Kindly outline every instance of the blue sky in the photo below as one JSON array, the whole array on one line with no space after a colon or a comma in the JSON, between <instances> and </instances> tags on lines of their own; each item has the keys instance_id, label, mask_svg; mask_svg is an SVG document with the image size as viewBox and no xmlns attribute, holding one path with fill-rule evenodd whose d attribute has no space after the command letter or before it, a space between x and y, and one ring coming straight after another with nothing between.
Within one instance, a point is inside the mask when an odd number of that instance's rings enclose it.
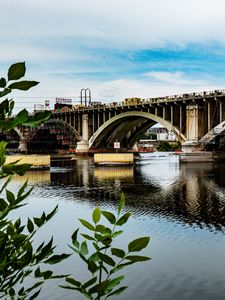
<instances>
[{"instance_id":1,"label":"blue sky","mask_svg":"<svg viewBox=\"0 0 225 300\"><path fill-rule=\"evenodd\" d=\"M10 64L20 61L26 61L27 69L27 79L40 81L39 85L28 92L15 92L14 97L18 107L33 108L34 103L44 103L44 99L50 99L53 106L55 97L68 97L78 101L81 88L91 88L93 100L106 102L115 101L121 101L126 97L150 97L176 94L197 91L220 89L225 88L225 4L224 0L97 0L50 0L46 1L10 0L6 1L2 0L0 14L0 32L1 36L0 51L0 66L1 76L5 75Z\"/></svg>"}]
</instances>

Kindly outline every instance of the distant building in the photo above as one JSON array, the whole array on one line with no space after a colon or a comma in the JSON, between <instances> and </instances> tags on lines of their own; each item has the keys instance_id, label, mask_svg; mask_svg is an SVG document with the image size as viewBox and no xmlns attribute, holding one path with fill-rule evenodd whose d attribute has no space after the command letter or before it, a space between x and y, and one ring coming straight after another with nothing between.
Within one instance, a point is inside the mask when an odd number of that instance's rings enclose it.
<instances>
[{"instance_id":1,"label":"distant building","mask_svg":"<svg viewBox=\"0 0 225 300\"><path fill-rule=\"evenodd\" d=\"M156 140L159 141L175 141L177 140L177 136L171 131L167 131L169 130L165 128L158 124L156 124L156 125L148 129L146 134L149 136L152 136L154 134Z\"/></svg>"}]
</instances>

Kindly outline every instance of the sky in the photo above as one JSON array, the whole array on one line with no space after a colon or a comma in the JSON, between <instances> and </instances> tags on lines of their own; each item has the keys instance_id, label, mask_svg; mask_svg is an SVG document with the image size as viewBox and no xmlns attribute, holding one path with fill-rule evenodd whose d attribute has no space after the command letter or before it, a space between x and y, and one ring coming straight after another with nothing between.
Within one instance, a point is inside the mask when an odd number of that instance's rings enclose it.
<instances>
[{"instance_id":1,"label":"sky","mask_svg":"<svg viewBox=\"0 0 225 300\"><path fill-rule=\"evenodd\" d=\"M25 61L27 69L26 79L40 81L39 85L26 92L15 91L13 95L17 108L24 108L33 109L34 104L44 104L44 100L50 100L51 106L55 103L55 97L71 98L74 103L78 103L81 89L86 88L91 89L92 101L111 102L120 101L128 97L139 97L144 98L213 90L225 88L225 0L86 0L19 0L0 0L0 77L5 77L9 66L16 62Z\"/></svg>"}]
</instances>

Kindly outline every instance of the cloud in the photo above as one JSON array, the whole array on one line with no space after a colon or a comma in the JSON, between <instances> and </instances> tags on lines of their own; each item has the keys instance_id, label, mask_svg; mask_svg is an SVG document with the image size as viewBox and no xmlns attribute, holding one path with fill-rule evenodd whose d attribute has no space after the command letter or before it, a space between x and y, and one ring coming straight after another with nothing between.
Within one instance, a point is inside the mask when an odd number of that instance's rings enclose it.
<instances>
[{"instance_id":1,"label":"cloud","mask_svg":"<svg viewBox=\"0 0 225 300\"><path fill-rule=\"evenodd\" d=\"M4 4L1 8L1 21L4 26L0 31L6 30L9 36L15 39L19 38L28 39L32 37L43 39L48 38L60 38L64 36L80 39L90 47L105 46L119 48L124 47L130 49L130 48L163 47L171 44L182 48L186 43L195 42L205 42L212 40L223 42L225 37L225 31L220 29L225 27L225 4L223 0L169 0L108 0L107 2L103 0L78 0L74 1L70 0L62 2L61 0L37 1L20 0L19 5L17 0L13 0Z\"/></svg>"},{"instance_id":2,"label":"cloud","mask_svg":"<svg viewBox=\"0 0 225 300\"><path fill-rule=\"evenodd\" d=\"M152 72L145 73L144 75L152 79L159 84L161 83L166 84L171 84L175 87L179 87L181 86L182 88L186 87L203 86L207 85L207 81L201 80L196 80L196 78L193 82L193 78L191 78L185 77L185 74L181 72L156 72L152 71Z\"/></svg>"},{"instance_id":3,"label":"cloud","mask_svg":"<svg viewBox=\"0 0 225 300\"><path fill-rule=\"evenodd\" d=\"M221 88L225 74L225 30L225 0L107 0L51 0L45 1L31 0L10 0L1 5L0 15L1 21L0 33L1 37L0 51L1 55L0 59L1 75L6 72L8 66L12 63L23 60L27 61L27 73L30 78L41 82L38 86L26 93L17 91L13 94L20 105L25 104L26 97L30 97L30 103L25 105L33 106L35 102L44 101L48 96L54 103L54 97L68 97L72 96L78 100L80 88L90 88L96 101L119 101L126 97L148 97L168 95L196 90L208 90Z\"/></svg>"}]
</instances>

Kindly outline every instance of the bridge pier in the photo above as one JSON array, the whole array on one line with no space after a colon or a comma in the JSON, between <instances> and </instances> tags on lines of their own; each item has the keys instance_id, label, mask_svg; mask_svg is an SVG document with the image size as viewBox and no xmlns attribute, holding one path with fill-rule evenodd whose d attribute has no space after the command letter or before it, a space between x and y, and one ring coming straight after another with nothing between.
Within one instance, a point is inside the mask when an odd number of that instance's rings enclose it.
<instances>
[{"instance_id":1,"label":"bridge pier","mask_svg":"<svg viewBox=\"0 0 225 300\"><path fill-rule=\"evenodd\" d=\"M77 143L76 151L78 152L87 153L89 149L89 145L88 132L88 116L89 115L85 114L83 115L82 116L82 141L78 142Z\"/></svg>"},{"instance_id":2,"label":"bridge pier","mask_svg":"<svg viewBox=\"0 0 225 300\"><path fill-rule=\"evenodd\" d=\"M199 124L199 109L197 104L192 104L194 105L188 105L186 108L186 133L187 141L183 142L182 145L182 151L185 152L192 152L197 151L197 150L199 146L198 142Z\"/></svg>"}]
</instances>

